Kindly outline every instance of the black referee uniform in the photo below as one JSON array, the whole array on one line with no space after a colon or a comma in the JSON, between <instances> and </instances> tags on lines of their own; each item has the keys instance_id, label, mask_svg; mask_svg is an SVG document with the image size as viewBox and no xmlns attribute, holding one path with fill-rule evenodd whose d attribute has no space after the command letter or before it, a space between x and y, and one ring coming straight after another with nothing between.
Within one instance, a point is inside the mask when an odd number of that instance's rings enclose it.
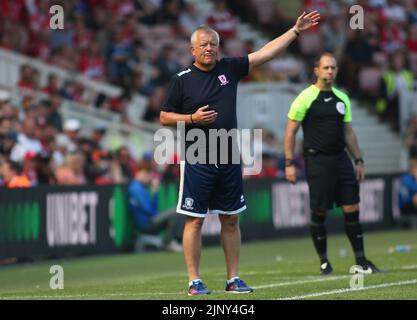
<instances>
[{"instance_id":1,"label":"black referee uniform","mask_svg":"<svg viewBox=\"0 0 417 320\"><path fill-rule=\"evenodd\" d=\"M215 67L209 71L203 71L193 65L173 77L169 87L166 100L161 111L185 114L192 114L199 108L206 105L211 109L218 112L218 116L215 122L205 125L194 124L186 126L186 136L190 129L197 128L203 130L208 141L208 137L209 129L237 129L236 100L238 81L248 74L249 68L248 56L236 58L224 58L217 62ZM206 163L191 164L185 159L181 161L181 174L177 212L186 215L203 218L209 213L230 214L237 214L246 209L242 185L242 169L241 164L232 164L232 151L236 150L229 139L228 157L229 161L225 165L221 163L220 149L217 150L218 160L214 163L207 163L211 150L207 140L206 142L205 155ZM186 150L197 140L185 143Z\"/></svg>"},{"instance_id":2,"label":"black referee uniform","mask_svg":"<svg viewBox=\"0 0 417 320\"><path fill-rule=\"evenodd\" d=\"M350 101L347 95L333 87L331 91L321 91L315 85L311 85L296 98L291 106L288 116L291 120L302 122L304 137L304 154L306 166L306 178L309 186L310 196L310 206L313 211L325 212L334 206L335 202L337 206L350 205L359 203L359 186L352 163L346 151L345 134L344 127L346 122L352 122Z\"/></svg>"}]
</instances>

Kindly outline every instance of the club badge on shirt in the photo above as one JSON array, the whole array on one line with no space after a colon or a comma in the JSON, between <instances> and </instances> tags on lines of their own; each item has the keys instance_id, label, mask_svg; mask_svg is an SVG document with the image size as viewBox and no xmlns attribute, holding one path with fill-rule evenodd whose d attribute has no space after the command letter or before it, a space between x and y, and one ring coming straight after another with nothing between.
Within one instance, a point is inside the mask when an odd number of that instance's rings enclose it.
<instances>
[{"instance_id":1,"label":"club badge on shirt","mask_svg":"<svg viewBox=\"0 0 417 320\"><path fill-rule=\"evenodd\" d=\"M219 81L220 79L221 86L223 86L229 83L229 82L224 74L220 75L218 77Z\"/></svg>"},{"instance_id":2,"label":"club badge on shirt","mask_svg":"<svg viewBox=\"0 0 417 320\"><path fill-rule=\"evenodd\" d=\"M339 102L336 104L336 108L339 113L343 115L345 114L345 104L343 102Z\"/></svg>"}]
</instances>

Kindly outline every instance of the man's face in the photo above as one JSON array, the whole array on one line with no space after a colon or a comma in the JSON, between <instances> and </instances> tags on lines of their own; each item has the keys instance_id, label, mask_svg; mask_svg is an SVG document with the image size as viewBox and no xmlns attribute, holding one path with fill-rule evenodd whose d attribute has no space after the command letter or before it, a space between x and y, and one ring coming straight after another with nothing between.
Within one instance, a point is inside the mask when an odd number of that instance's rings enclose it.
<instances>
[{"instance_id":1,"label":"man's face","mask_svg":"<svg viewBox=\"0 0 417 320\"><path fill-rule=\"evenodd\" d=\"M196 64L201 66L208 67L215 65L218 55L219 49L219 45L216 38L214 34L202 31L198 31L196 35L196 39L194 43L191 44L191 52L195 59Z\"/></svg>"},{"instance_id":2,"label":"man's face","mask_svg":"<svg viewBox=\"0 0 417 320\"><path fill-rule=\"evenodd\" d=\"M318 67L315 67L314 71L317 78L325 84L330 85L333 83L337 75L338 70L336 61L333 57L329 56L322 56L320 60L320 63Z\"/></svg>"},{"instance_id":3,"label":"man's face","mask_svg":"<svg viewBox=\"0 0 417 320\"><path fill-rule=\"evenodd\" d=\"M136 179L140 181L145 185L150 185L152 178L152 176L151 171L143 169L141 170L139 170L136 174Z\"/></svg>"},{"instance_id":4,"label":"man's face","mask_svg":"<svg viewBox=\"0 0 417 320\"><path fill-rule=\"evenodd\" d=\"M9 164L5 162L5 163L2 164L0 168L0 173L3 178L5 181L9 181L13 178L14 174L14 173L11 169Z\"/></svg>"}]
</instances>

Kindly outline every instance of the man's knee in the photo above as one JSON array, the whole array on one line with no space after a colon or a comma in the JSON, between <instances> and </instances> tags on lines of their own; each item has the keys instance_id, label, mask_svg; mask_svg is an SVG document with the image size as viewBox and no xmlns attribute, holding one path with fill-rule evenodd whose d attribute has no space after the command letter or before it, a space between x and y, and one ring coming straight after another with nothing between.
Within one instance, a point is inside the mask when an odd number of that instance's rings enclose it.
<instances>
[{"instance_id":1,"label":"man's knee","mask_svg":"<svg viewBox=\"0 0 417 320\"><path fill-rule=\"evenodd\" d=\"M202 218L187 216L185 223L186 227L198 230L201 230L204 220L203 218Z\"/></svg>"},{"instance_id":2,"label":"man's knee","mask_svg":"<svg viewBox=\"0 0 417 320\"><path fill-rule=\"evenodd\" d=\"M326 218L326 211L320 210L312 210L311 217L311 222L317 224L322 224L325 222Z\"/></svg>"},{"instance_id":3,"label":"man's knee","mask_svg":"<svg viewBox=\"0 0 417 320\"><path fill-rule=\"evenodd\" d=\"M354 213L359 211L359 204L355 204L351 205L344 205L343 207L343 211L345 214Z\"/></svg>"},{"instance_id":4,"label":"man's knee","mask_svg":"<svg viewBox=\"0 0 417 320\"><path fill-rule=\"evenodd\" d=\"M219 217L221 224L222 228L232 229L236 229L239 225L239 219L238 215L219 215Z\"/></svg>"}]
</instances>

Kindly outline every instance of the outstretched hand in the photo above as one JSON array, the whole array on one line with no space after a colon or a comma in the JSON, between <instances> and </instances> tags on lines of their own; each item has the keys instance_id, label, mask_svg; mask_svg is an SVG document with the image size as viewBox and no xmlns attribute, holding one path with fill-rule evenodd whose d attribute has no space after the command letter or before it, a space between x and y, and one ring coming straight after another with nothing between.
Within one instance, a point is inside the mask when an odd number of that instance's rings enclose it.
<instances>
[{"instance_id":1,"label":"outstretched hand","mask_svg":"<svg viewBox=\"0 0 417 320\"><path fill-rule=\"evenodd\" d=\"M313 11L307 14L304 11L303 14L299 16L295 25L296 30L299 32L305 31L306 30L313 26L314 26L318 24L320 19L320 15L317 11Z\"/></svg>"}]
</instances>

